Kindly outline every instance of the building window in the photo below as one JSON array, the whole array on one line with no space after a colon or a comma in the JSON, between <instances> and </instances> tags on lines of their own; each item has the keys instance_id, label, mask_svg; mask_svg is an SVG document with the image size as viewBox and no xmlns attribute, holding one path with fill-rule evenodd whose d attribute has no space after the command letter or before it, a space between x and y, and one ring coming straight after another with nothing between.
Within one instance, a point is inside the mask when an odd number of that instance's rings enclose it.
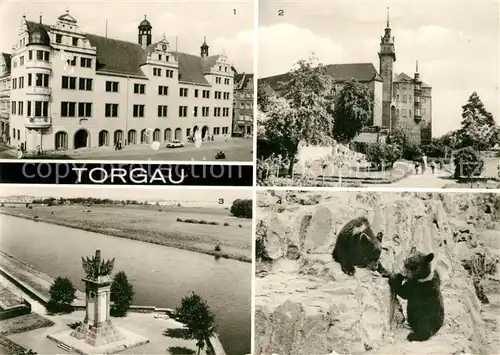
<instances>
[{"instance_id":1,"label":"building window","mask_svg":"<svg viewBox=\"0 0 500 355\"><path fill-rule=\"evenodd\" d=\"M161 95L166 95L164 96L168 95L168 86L159 86L158 89L158 94Z\"/></svg>"},{"instance_id":2,"label":"building window","mask_svg":"<svg viewBox=\"0 0 500 355\"><path fill-rule=\"evenodd\" d=\"M79 78L79 90L92 91L92 89L93 79L87 78Z\"/></svg>"},{"instance_id":3,"label":"building window","mask_svg":"<svg viewBox=\"0 0 500 355\"><path fill-rule=\"evenodd\" d=\"M48 62L50 61L50 52L46 51L44 53L44 60Z\"/></svg>"},{"instance_id":4,"label":"building window","mask_svg":"<svg viewBox=\"0 0 500 355\"><path fill-rule=\"evenodd\" d=\"M118 117L118 104L105 104L105 117Z\"/></svg>"},{"instance_id":5,"label":"building window","mask_svg":"<svg viewBox=\"0 0 500 355\"><path fill-rule=\"evenodd\" d=\"M64 76L62 78L62 89L76 89L76 77L72 77ZM38 83L38 75L40 74L36 74L36 79ZM39 86L38 84L35 86Z\"/></svg>"},{"instance_id":6,"label":"building window","mask_svg":"<svg viewBox=\"0 0 500 355\"><path fill-rule=\"evenodd\" d=\"M19 89L25 88L24 87L24 77L20 77L19 80Z\"/></svg>"},{"instance_id":7,"label":"building window","mask_svg":"<svg viewBox=\"0 0 500 355\"><path fill-rule=\"evenodd\" d=\"M153 68L153 76L161 76L161 68Z\"/></svg>"},{"instance_id":8,"label":"building window","mask_svg":"<svg viewBox=\"0 0 500 355\"><path fill-rule=\"evenodd\" d=\"M196 106L194 106L193 115L193 117L197 117L198 115L198 107Z\"/></svg>"},{"instance_id":9,"label":"building window","mask_svg":"<svg viewBox=\"0 0 500 355\"><path fill-rule=\"evenodd\" d=\"M21 56L20 59L20 66L23 66L24 64L24 56Z\"/></svg>"},{"instance_id":10,"label":"building window","mask_svg":"<svg viewBox=\"0 0 500 355\"><path fill-rule=\"evenodd\" d=\"M168 110L168 106L166 105L159 105L158 108L158 117L167 117Z\"/></svg>"},{"instance_id":11,"label":"building window","mask_svg":"<svg viewBox=\"0 0 500 355\"><path fill-rule=\"evenodd\" d=\"M11 112L14 116L16 113L16 101L12 101L11 110Z\"/></svg>"},{"instance_id":12,"label":"building window","mask_svg":"<svg viewBox=\"0 0 500 355\"><path fill-rule=\"evenodd\" d=\"M187 106L179 106L179 117L187 117Z\"/></svg>"},{"instance_id":13,"label":"building window","mask_svg":"<svg viewBox=\"0 0 500 355\"><path fill-rule=\"evenodd\" d=\"M221 82L221 77L216 77L216 84L220 84Z\"/></svg>"},{"instance_id":14,"label":"building window","mask_svg":"<svg viewBox=\"0 0 500 355\"><path fill-rule=\"evenodd\" d=\"M92 66L92 59L88 58L85 58L81 57L80 59L80 63L81 67L91 68Z\"/></svg>"},{"instance_id":15,"label":"building window","mask_svg":"<svg viewBox=\"0 0 500 355\"><path fill-rule=\"evenodd\" d=\"M62 43L62 35L58 34L56 34L56 43L60 43L58 44Z\"/></svg>"},{"instance_id":16,"label":"building window","mask_svg":"<svg viewBox=\"0 0 500 355\"><path fill-rule=\"evenodd\" d=\"M76 103L74 102L61 102L61 117L75 117L76 115Z\"/></svg>"},{"instance_id":17,"label":"building window","mask_svg":"<svg viewBox=\"0 0 500 355\"><path fill-rule=\"evenodd\" d=\"M106 92L118 92L118 82L106 81Z\"/></svg>"},{"instance_id":18,"label":"building window","mask_svg":"<svg viewBox=\"0 0 500 355\"><path fill-rule=\"evenodd\" d=\"M180 88L179 92L180 90L179 95L182 97L187 97L188 95L188 89L186 88Z\"/></svg>"},{"instance_id":19,"label":"building window","mask_svg":"<svg viewBox=\"0 0 500 355\"><path fill-rule=\"evenodd\" d=\"M35 86L40 87L48 87L49 75L47 74L43 74L37 73L35 77ZM76 83L76 78L72 78L75 79L72 84L75 85ZM75 88L74 86L73 88Z\"/></svg>"},{"instance_id":20,"label":"building window","mask_svg":"<svg viewBox=\"0 0 500 355\"><path fill-rule=\"evenodd\" d=\"M409 117L412 117L412 112L410 108L409 111Z\"/></svg>"},{"instance_id":21,"label":"building window","mask_svg":"<svg viewBox=\"0 0 500 355\"><path fill-rule=\"evenodd\" d=\"M166 77L169 78L173 78L173 75L174 71L172 70L166 70Z\"/></svg>"},{"instance_id":22,"label":"building window","mask_svg":"<svg viewBox=\"0 0 500 355\"><path fill-rule=\"evenodd\" d=\"M199 89L195 89L195 95L194 95L196 99L199 95Z\"/></svg>"},{"instance_id":23,"label":"building window","mask_svg":"<svg viewBox=\"0 0 500 355\"><path fill-rule=\"evenodd\" d=\"M31 60L32 60L33 56L33 52L34 51L30 50L28 52L28 59Z\"/></svg>"},{"instance_id":24,"label":"building window","mask_svg":"<svg viewBox=\"0 0 500 355\"><path fill-rule=\"evenodd\" d=\"M214 107L214 111L213 116L216 117L220 117L220 107Z\"/></svg>"},{"instance_id":25,"label":"building window","mask_svg":"<svg viewBox=\"0 0 500 355\"><path fill-rule=\"evenodd\" d=\"M82 103L82 102L78 104L78 116L81 117L92 117L92 103Z\"/></svg>"},{"instance_id":26,"label":"building window","mask_svg":"<svg viewBox=\"0 0 500 355\"><path fill-rule=\"evenodd\" d=\"M222 127L222 134L226 135L227 133L228 135L228 127Z\"/></svg>"},{"instance_id":27,"label":"building window","mask_svg":"<svg viewBox=\"0 0 500 355\"><path fill-rule=\"evenodd\" d=\"M220 133L220 127L214 127L213 130L213 135L219 135Z\"/></svg>"},{"instance_id":28,"label":"building window","mask_svg":"<svg viewBox=\"0 0 500 355\"><path fill-rule=\"evenodd\" d=\"M134 84L134 94L145 94L145 84L136 84L138 83Z\"/></svg>"},{"instance_id":29,"label":"building window","mask_svg":"<svg viewBox=\"0 0 500 355\"><path fill-rule=\"evenodd\" d=\"M145 105L133 105L133 117L144 117Z\"/></svg>"},{"instance_id":30,"label":"building window","mask_svg":"<svg viewBox=\"0 0 500 355\"><path fill-rule=\"evenodd\" d=\"M72 38L72 45L74 46L78 46L78 38Z\"/></svg>"},{"instance_id":31,"label":"building window","mask_svg":"<svg viewBox=\"0 0 500 355\"><path fill-rule=\"evenodd\" d=\"M205 98L209 99L210 97L210 91L208 90L203 90L202 95L203 98Z\"/></svg>"},{"instance_id":32,"label":"building window","mask_svg":"<svg viewBox=\"0 0 500 355\"><path fill-rule=\"evenodd\" d=\"M225 78L224 80L224 84L229 85L230 83L230 79L229 78Z\"/></svg>"},{"instance_id":33,"label":"building window","mask_svg":"<svg viewBox=\"0 0 500 355\"><path fill-rule=\"evenodd\" d=\"M223 117L228 117L229 115L229 108L223 108Z\"/></svg>"},{"instance_id":34,"label":"building window","mask_svg":"<svg viewBox=\"0 0 500 355\"><path fill-rule=\"evenodd\" d=\"M208 117L209 115L209 107L202 107L202 117Z\"/></svg>"},{"instance_id":35,"label":"building window","mask_svg":"<svg viewBox=\"0 0 500 355\"><path fill-rule=\"evenodd\" d=\"M12 87L13 91L15 89L17 89L17 78L13 78L12 81Z\"/></svg>"},{"instance_id":36,"label":"building window","mask_svg":"<svg viewBox=\"0 0 500 355\"><path fill-rule=\"evenodd\" d=\"M27 116L30 117L31 115L31 101L27 101Z\"/></svg>"},{"instance_id":37,"label":"building window","mask_svg":"<svg viewBox=\"0 0 500 355\"><path fill-rule=\"evenodd\" d=\"M18 103L18 113L19 115L23 115L23 103L24 102L20 101Z\"/></svg>"}]
</instances>

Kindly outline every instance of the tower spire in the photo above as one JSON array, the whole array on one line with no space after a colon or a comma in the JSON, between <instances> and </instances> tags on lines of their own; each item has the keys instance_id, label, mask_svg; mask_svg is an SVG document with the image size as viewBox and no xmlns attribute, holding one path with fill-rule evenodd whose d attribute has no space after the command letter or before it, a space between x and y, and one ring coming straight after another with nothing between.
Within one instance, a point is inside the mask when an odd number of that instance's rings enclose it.
<instances>
[{"instance_id":1,"label":"tower spire","mask_svg":"<svg viewBox=\"0 0 500 355\"><path fill-rule=\"evenodd\" d=\"M387 7L387 26L385 27L389 28L390 27L389 24L389 7Z\"/></svg>"},{"instance_id":2,"label":"tower spire","mask_svg":"<svg viewBox=\"0 0 500 355\"><path fill-rule=\"evenodd\" d=\"M416 61L416 73L418 73L418 58Z\"/></svg>"}]
</instances>

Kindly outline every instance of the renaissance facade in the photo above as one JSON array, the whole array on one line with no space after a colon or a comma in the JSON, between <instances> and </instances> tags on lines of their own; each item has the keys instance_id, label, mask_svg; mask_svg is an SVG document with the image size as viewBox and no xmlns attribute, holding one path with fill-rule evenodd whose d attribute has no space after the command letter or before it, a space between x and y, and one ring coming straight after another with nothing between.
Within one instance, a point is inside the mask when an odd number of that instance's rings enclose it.
<instances>
[{"instance_id":1,"label":"renaissance facade","mask_svg":"<svg viewBox=\"0 0 500 355\"><path fill-rule=\"evenodd\" d=\"M4 82L10 81L10 88L3 89L3 98L10 96L9 118L6 132L11 146L23 144L28 151L38 150L75 149L85 147L111 146L118 143L127 144L149 143L153 141L166 142L175 139L185 141L200 130L203 139L232 134L233 72L226 54L210 55L206 39L201 46L199 56L178 52L171 47L165 36L158 42L152 43L152 27L146 16L138 27L138 44L81 32L75 18L67 12L59 17L55 25L51 26L43 24L41 16L39 23L28 21L23 17L17 41L10 56L3 55L3 62L9 62L10 68L5 68L0 78ZM5 112L5 101L0 111Z\"/></svg>"},{"instance_id":2,"label":"renaissance facade","mask_svg":"<svg viewBox=\"0 0 500 355\"><path fill-rule=\"evenodd\" d=\"M399 128L405 131L410 142L418 144L430 142L432 135L432 88L421 80L418 70L418 61L413 78L403 72L395 73L396 52L388 15L386 28L380 42L379 61L379 72L372 63L325 64L327 74L334 78L335 84L328 96L333 99L339 94L344 84L348 80L353 79L367 86L373 100L371 121L367 124L366 131L371 132L370 127L376 126L390 131ZM287 81L287 74L281 74L275 76L259 79L267 83L280 94L278 82ZM376 141L376 134L372 134L373 137L368 137L367 141ZM362 133L356 140L363 135L362 140L366 139L370 133Z\"/></svg>"}]
</instances>

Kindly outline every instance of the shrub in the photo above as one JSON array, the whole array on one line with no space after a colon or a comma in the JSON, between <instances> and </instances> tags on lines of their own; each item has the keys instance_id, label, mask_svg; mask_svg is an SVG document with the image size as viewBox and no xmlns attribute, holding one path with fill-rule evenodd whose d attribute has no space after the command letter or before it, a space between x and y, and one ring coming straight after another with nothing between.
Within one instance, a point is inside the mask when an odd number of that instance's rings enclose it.
<instances>
[{"instance_id":1,"label":"shrub","mask_svg":"<svg viewBox=\"0 0 500 355\"><path fill-rule=\"evenodd\" d=\"M75 298L76 289L73 285L71 281L67 278L58 277L51 286L49 291L50 297L50 301L57 303L67 304L71 305Z\"/></svg>"},{"instance_id":2,"label":"shrub","mask_svg":"<svg viewBox=\"0 0 500 355\"><path fill-rule=\"evenodd\" d=\"M484 167L484 161L480 157L478 153L471 147L466 147L459 150L456 154L454 160L455 169L454 174L454 178L467 177L480 176Z\"/></svg>"},{"instance_id":3,"label":"shrub","mask_svg":"<svg viewBox=\"0 0 500 355\"><path fill-rule=\"evenodd\" d=\"M445 156L445 148L444 146L431 143L432 144L425 145L421 147L423 152L429 157L438 158L444 158Z\"/></svg>"},{"instance_id":4,"label":"shrub","mask_svg":"<svg viewBox=\"0 0 500 355\"><path fill-rule=\"evenodd\" d=\"M382 170L387 167L391 168L396 161L401 158L402 154L400 149L398 146L389 144L374 143L369 146L366 154L366 158L373 166L379 170Z\"/></svg>"},{"instance_id":5,"label":"shrub","mask_svg":"<svg viewBox=\"0 0 500 355\"><path fill-rule=\"evenodd\" d=\"M46 305L46 309L49 314L56 314L61 313L66 314L70 313L74 311L74 307L70 304L64 303L58 303L54 301L50 300L48 301Z\"/></svg>"},{"instance_id":6,"label":"shrub","mask_svg":"<svg viewBox=\"0 0 500 355\"><path fill-rule=\"evenodd\" d=\"M184 221L180 218L176 218L178 219L175 221L179 222L183 222Z\"/></svg>"},{"instance_id":7,"label":"shrub","mask_svg":"<svg viewBox=\"0 0 500 355\"><path fill-rule=\"evenodd\" d=\"M133 287L128 281L127 274L123 271L119 271L114 277L113 282L111 286L111 300L113 303L111 309L112 314L115 316L125 316L129 308L132 303L134 292Z\"/></svg>"},{"instance_id":8,"label":"shrub","mask_svg":"<svg viewBox=\"0 0 500 355\"><path fill-rule=\"evenodd\" d=\"M237 226L240 228L242 228L242 225L240 224Z\"/></svg>"},{"instance_id":9,"label":"shrub","mask_svg":"<svg viewBox=\"0 0 500 355\"><path fill-rule=\"evenodd\" d=\"M230 211L235 217L244 218L252 218L252 211L253 203L251 199L238 199L234 201Z\"/></svg>"},{"instance_id":10,"label":"shrub","mask_svg":"<svg viewBox=\"0 0 500 355\"><path fill-rule=\"evenodd\" d=\"M403 150L402 154L404 159L411 161L420 160L422 156L422 151L418 145L414 144L409 144L404 147Z\"/></svg>"},{"instance_id":11,"label":"shrub","mask_svg":"<svg viewBox=\"0 0 500 355\"><path fill-rule=\"evenodd\" d=\"M214 251L219 252L221 251L221 246L218 244L217 244L214 249Z\"/></svg>"},{"instance_id":12,"label":"shrub","mask_svg":"<svg viewBox=\"0 0 500 355\"><path fill-rule=\"evenodd\" d=\"M230 223L226 222L225 221L224 226L229 226L229 224Z\"/></svg>"}]
</instances>

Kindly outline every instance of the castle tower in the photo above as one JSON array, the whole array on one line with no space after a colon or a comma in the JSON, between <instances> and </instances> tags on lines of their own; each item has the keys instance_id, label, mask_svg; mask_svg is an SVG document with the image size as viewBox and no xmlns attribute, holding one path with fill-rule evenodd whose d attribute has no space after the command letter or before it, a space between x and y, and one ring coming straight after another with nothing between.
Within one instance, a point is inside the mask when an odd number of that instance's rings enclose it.
<instances>
[{"instance_id":1,"label":"castle tower","mask_svg":"<svg viewBox=\"0 0 500 355\"><path fill-rule=\"evenodd\" d=\"M389 23L389 7L387 10L387 25L385 29L385 34L381 38L379 57L380 65L380 74L383 80L382 110L382 126L392 129L391 111L393 84L393 67L396 57L394 43L394 37L391 36L391 29Z\"/></svg>"},{"instance_id":2,"label":"castle tower","mask_svg":"<svg viewBox=\"0 0 500 355\"><path fill-rule=\"evenodd\" d=\"M144 19L140 24L138 27L139 31L138 36L138 42L145 50L152 42L152 35L151 31L152 27L150 23L147 19L147 15L144 15Z\"/></svg>"},{"instance_id":3,"label":"castle tower","mask_svg":"<svg viewBox=\"0 0 500 355\"><path fill-rule=\"evenodd\" d=\"M420 80L420 76L418 70L418 59L416 62L416 71L414 75L414 119L416 123L418 123L422 120L421 113L421 101L422 91L421 87L422 81Z\"/></svg>"},{"instance_id":4,"label":"castle tower","mask_svg":"<svg viewBox=\"0 0 500 355\"><path fill-rule=\"evenodd\" d=\"M201 47L201 57L203 58L208 57L209 53L209 47L207 43L206 42L206 37L204 37L204 41Z\"/></svg>"}]
</instances>

